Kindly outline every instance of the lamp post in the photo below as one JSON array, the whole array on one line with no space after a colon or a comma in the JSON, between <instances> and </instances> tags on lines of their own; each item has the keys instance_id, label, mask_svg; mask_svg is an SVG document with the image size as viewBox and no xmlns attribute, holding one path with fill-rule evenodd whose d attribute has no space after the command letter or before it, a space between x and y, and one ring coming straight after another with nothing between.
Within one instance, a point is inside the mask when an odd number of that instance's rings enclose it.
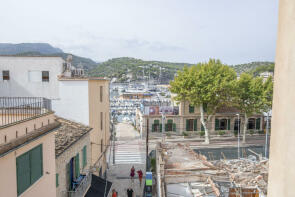
<instances>
[{"instance_id":1,"label":"lamp post","mask_svg":"<svg viewBox=\"0 0 295 197\"><path fill-rule=\"evenodd\" d=\"M268 139L269 125L269 112L267 112L267 118L266 129L266 133L265 148L265 158L267 158L268 143Z\"/></svg>"},{"instance_id":2,"label":"lamp post","mask_svg":"<svg viewBox=\"0 0 295 197\"><path fill-rule=\"evenodd\" d=\"M238 113L238 159L240 159L240 116Z\"/></svg>"}]
</instances>

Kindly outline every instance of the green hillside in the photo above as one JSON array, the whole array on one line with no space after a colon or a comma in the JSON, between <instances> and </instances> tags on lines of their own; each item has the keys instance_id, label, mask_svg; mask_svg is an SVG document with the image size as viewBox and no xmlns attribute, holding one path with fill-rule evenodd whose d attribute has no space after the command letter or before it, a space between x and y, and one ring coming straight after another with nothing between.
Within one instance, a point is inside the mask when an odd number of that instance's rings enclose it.
<instances>
[{"instance_id":1,"label":"green hillside","mask_svg":"<svg viewBox=\"0 0 295 197\"><path fill-rule=\"evenodd\" d=\"M250 63L234 65L232 66L238 74L240 74L244 72L248 72L254 74L256 76L261 73L266 71L273 72L274 70L274 63L272 62L252 62Z\"/></svg>"},{"instance_id":2,"label":"green hillside","mask_svg":"<svg viewBox=\"0 0 295 197\"><path fill-rule=\"evenodd\" d=\"M110 78L116 78L120 82L124 82L130 80L130 81L141 80L145 79L150 76L150 78L155 80L159 80L163 82L167 82L173 79L176 72L181 69L186 65L190 66L193 64L180 63L176 63L157 61L144 61L144 60L127 57L123 57L119 58L114 58L100 64L95 68L89 71L89 75L94 76L106 76Z\"/></svg>"}]
</instances>

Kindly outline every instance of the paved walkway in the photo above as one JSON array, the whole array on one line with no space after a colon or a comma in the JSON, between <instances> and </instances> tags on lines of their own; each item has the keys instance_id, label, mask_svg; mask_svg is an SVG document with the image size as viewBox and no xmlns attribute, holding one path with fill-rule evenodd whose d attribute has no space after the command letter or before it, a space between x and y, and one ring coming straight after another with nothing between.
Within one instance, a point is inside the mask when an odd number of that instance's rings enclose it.
<instances>
[{"instance_id":1,"label":"paved walkway","mask_svg":"<svg viewBox=\"0 0 295 197\"><path fill-rule=\"evenodd\" d=\"M115 164L113 164L113 159L111 159L111 163L109 163L109 169L107 173L107 179L113 183L111 190L114 189L118 192L118 197L127 197L127 188L130 187L134 190L135 194L134 197L142 197L144 185L144 176L143 179L143 183L141 187L140 186L137 174L137 172L133 183L130 178L130 170L133 165L136 171L140 169L142 170L145 176L145 140L141 140L139 134L132 125L125 123L120 123L116 125L116 137L117 141L115 143ZM113 158L113 151L111 151L111 158ZM111 197L111 191L109 195Z\"/></svg>"}]
</instances>

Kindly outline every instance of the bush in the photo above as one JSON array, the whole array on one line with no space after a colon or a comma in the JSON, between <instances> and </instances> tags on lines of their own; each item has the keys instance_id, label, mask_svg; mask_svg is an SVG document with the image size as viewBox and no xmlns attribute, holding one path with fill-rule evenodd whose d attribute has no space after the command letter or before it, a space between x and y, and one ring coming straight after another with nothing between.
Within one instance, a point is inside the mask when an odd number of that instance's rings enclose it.
<instances>
[{"instance_id":1,"label":"bush","mask_svg":"<svg viewBox=\"0 0 295 197\"><path fill-rule=\"evenodd\" d=\"M254 134L254 130L250 130L249 132L251 136L252 135Z\"/></svg>"},{"instance_id":2,"label":"bush","mask_svg":"<svg viewBox=\"0 0 295 197\"><path fill-rule=\"evenodd\" d=\"M170 137L171 135L170 131L169 133L168 131L166 134L167 137Z\"/></svg>"},{"instance_id":3,"label":"bush","mask_svg":"<svg viewBox=\"0 0 295 197\"><path fill-rule=\"evenodd\" d=\"M238 134L238 130L234 130L234 135L237 136Z\"/></svg>"},{"instance_id":4,"label":"bush","mask_svg":"<svg viewBox=\"0 0 295 197\"><path fill-rule=\"evenodd\" d=\"M188 136L188 133L186 132L182 132L183 137L184 136Z\"/></svg>"},{"instance_id":5,"label":"bush","mask_svg":"<svg viewBox=\"0 0 295 197\"><path fill-rule=\"evenodd\" d=\"M218 130L218 135L222 135L221 136L225 134L225 131L220 130L219 132Z\"/></svg>"},{"instance_id":6,"label":"bush","mask_svg":"<svg viewBox=\"0 0 295 197\"><path fill-rule=\"evenodd\" d=\"M204 136L205 135L205 131L200 131L200 136Z\"/></svg>"},{"instance_id":7,"label":"bush","mask_svg":"<svg viewBox=\"0 0 295 197\"><path fill-rule=\"evenodd\" d=\"M260 134L264 134L265 133L264 130L259 130L258 133Z\"/></svg>"}]
</instances>

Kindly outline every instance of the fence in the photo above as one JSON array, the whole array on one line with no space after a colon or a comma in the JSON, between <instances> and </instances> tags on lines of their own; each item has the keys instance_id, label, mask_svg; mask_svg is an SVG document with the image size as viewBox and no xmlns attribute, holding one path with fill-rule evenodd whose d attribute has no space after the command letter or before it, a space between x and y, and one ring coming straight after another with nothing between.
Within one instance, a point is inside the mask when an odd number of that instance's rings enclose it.
<instances>
[{"instance_id":1,"label":"fence","mask_svg":"<svg viewBox=\"0 0 295 197\"><path fill-rule=\"evenodd\" d=\"M39 97L0 97L0 126L6 125L12 123L30 118L52 111L51 102L51 100L45 98Z\"/></svg>"}]
</instances>

